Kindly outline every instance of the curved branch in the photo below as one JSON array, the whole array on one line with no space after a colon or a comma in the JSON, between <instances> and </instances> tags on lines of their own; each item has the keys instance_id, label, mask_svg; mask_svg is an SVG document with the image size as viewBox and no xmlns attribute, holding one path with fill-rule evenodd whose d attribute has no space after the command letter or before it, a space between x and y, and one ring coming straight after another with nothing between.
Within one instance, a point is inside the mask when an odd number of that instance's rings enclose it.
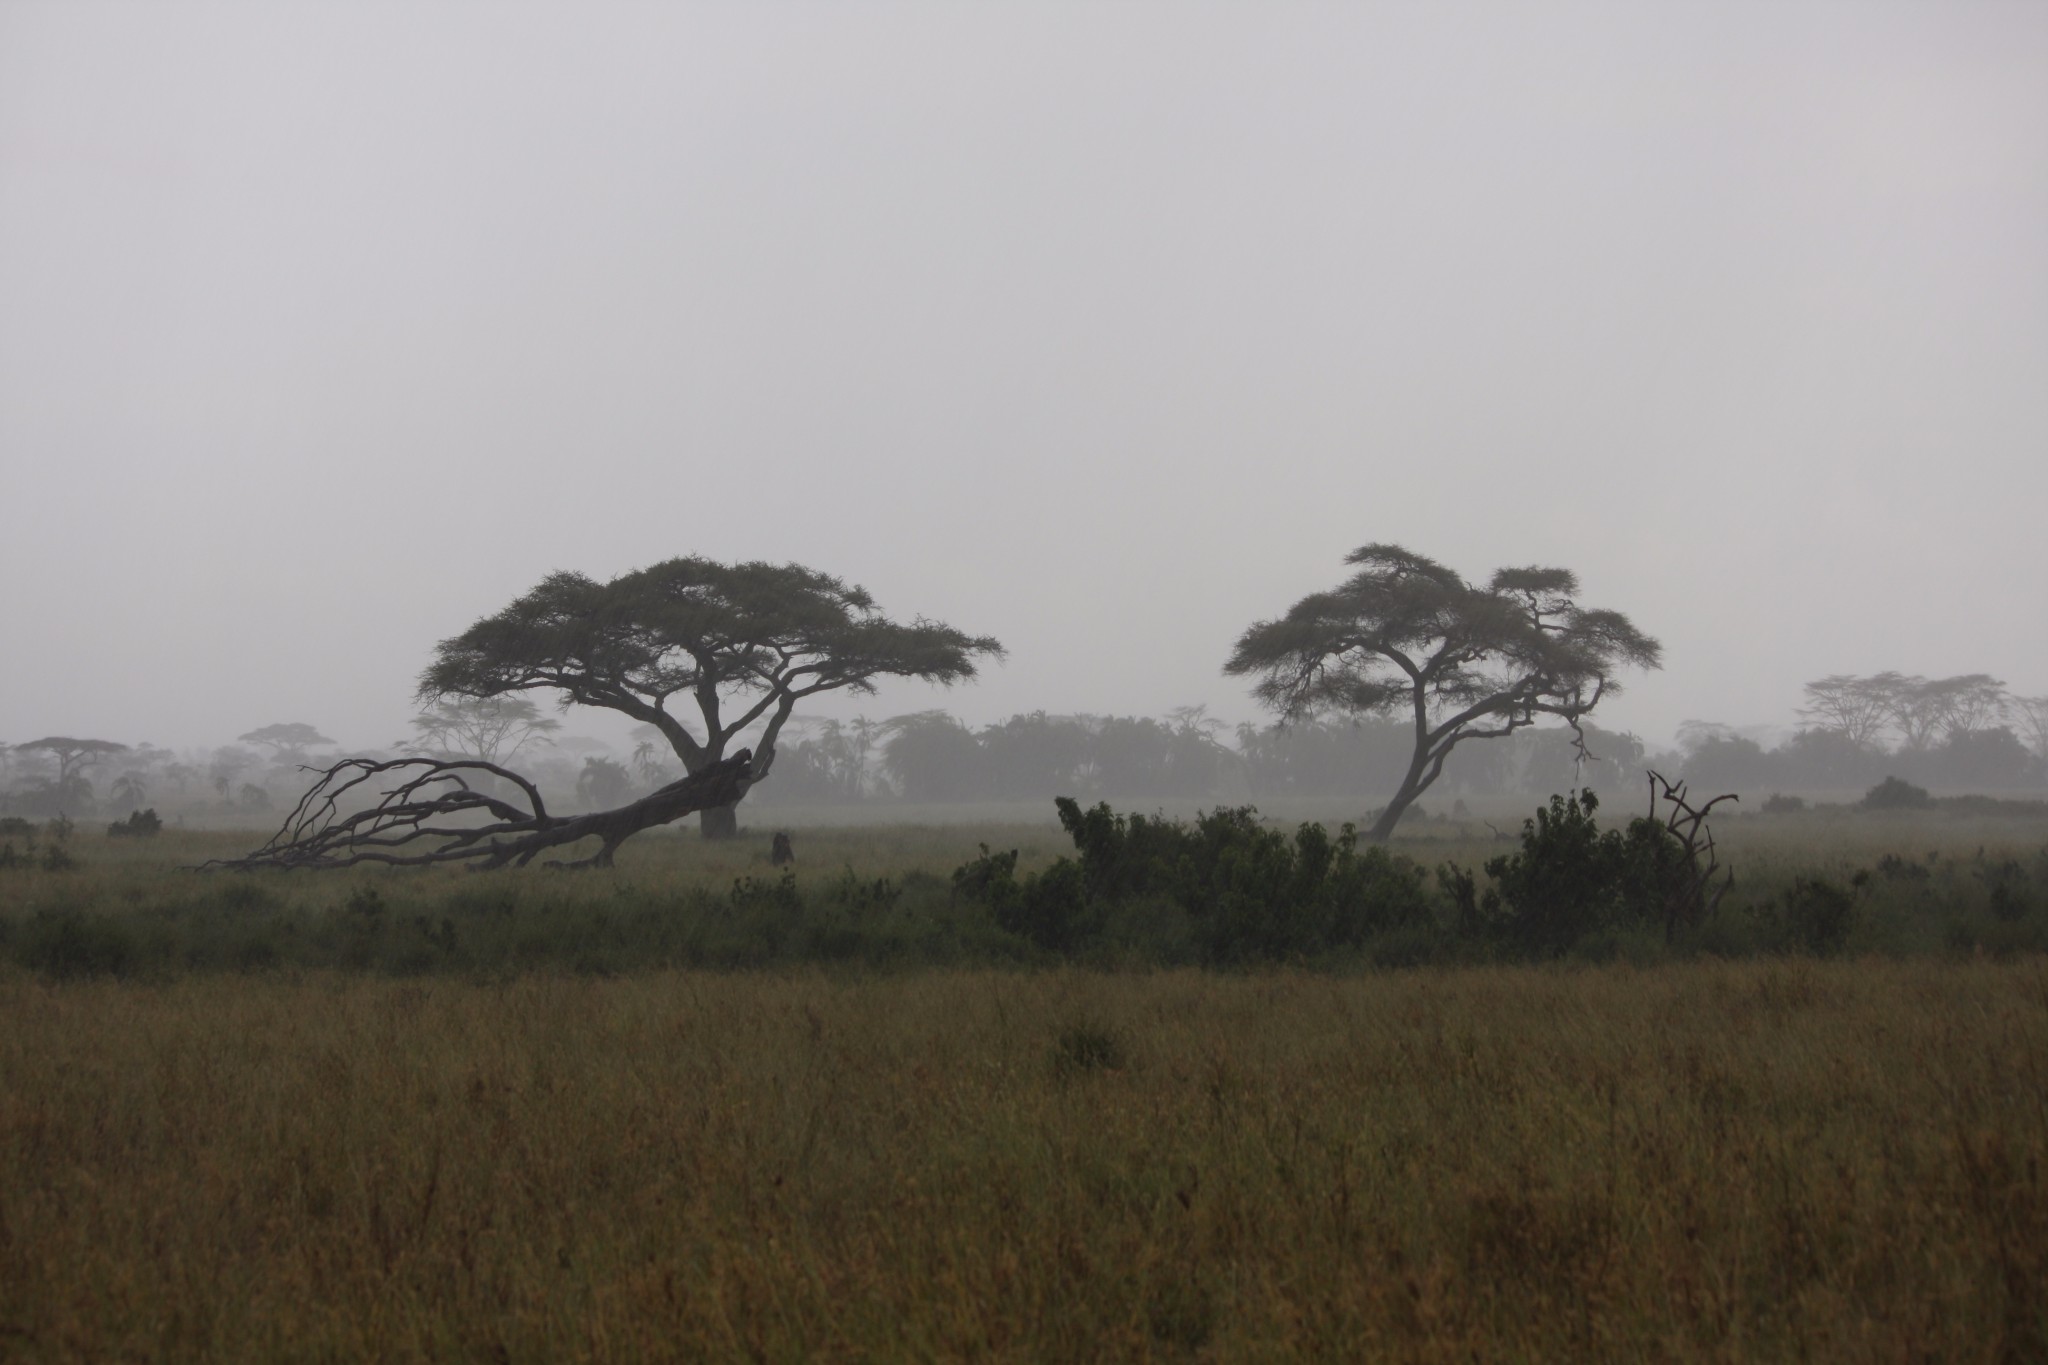
<instances>
[{"instance_id":1,"label":"curved branch","mask_svg":"<svg viewBox=\"0 0 2048 1365\"><path fill-rule=\"evenodd\" d=\"M326 769L267 843L245 858L207 862L203 869L333 869L373 862L404 867L464 862L479 870L528 865L537 854L594 837L603 841L598 851L585 859L546 865L571 868L611 866L615 849L634 834L702 810L734 803L751 775L752 751L744 750L617 809L568 817L550 816L532 782L495 764L474 760L444 761L417 757L383 761L349 758ZM374 778L400 778L365 809L342 814L341 800ZM484 775L504 779L520 789L526 806L473 787L471 779Z\"/></svg>"}]
</instances>

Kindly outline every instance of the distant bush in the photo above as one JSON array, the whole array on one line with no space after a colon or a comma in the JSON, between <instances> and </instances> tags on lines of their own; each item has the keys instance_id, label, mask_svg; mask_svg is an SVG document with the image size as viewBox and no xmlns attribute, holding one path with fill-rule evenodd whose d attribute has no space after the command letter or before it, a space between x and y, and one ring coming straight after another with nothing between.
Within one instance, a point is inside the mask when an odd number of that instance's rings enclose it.
<instances>
[{"instance_id":1,"label":"distant bush","mask_svg":"<svg viewBox=\"0 0 2048 1365\"><path fill-rule=\"evenodd\" d=\"M1763 804L1761 808L1763 813L1769 815L1800 813L1808 807L1804 799L1797 796L1778 794L1773 794Z\"/></svg>"},{"instance_id":2,"label":"distant bush","mask_svg":"<svg viewBox=\"0 0 2048 1365\"><path fill-rule=\"evenodd\" d=\"M1892 776L1885 779L1866 793L1860 804L1865 810L1909 810L1932 809L1935 805L1934 799L1926 789Z\"/></svg>"},{"instance_id":3,"label":"distant bush","mask_svg":"<svg viewBox=\"0 0 2048 1365\"><path fill-rule=\"evenodd\" d=\"M108 836L118 838L149 838L157 836L162 831L162 821L153 808L132 812L126 820L111 823L108 828Z\"/></svg>"}]
</instances>

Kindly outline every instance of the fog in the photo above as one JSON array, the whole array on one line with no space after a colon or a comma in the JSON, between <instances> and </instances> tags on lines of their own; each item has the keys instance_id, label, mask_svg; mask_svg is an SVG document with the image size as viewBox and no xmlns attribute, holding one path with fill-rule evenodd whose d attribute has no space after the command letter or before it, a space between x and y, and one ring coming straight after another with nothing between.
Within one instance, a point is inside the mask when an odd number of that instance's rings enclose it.
<instances>
[{"instance_id":1,"label":"fog","mask_svg":"<svg viewBox=\"0 0 2048 1365\"><path fill-rule=\"evenodd\" d=\"M1600 724L1665 742L1686 719L1789 726L1804 681L1835 673L1985 674L2047 694L2048 8L2024 3L1667 5L93 5L0 5L0 469L7 494L0 740L71 733L172 746L219 743L271 721L307 721L349 746L401 736L432 647L563 567L601 578L681 554L801 562L865 585L894 617L929 616L1003 641L1009 659L952 693L906 685L808 707L822 717L946 708L976 724L1031 710L1152 715L1195 703L1234 723L1259 713L1221 664L1244 627L1341 578L1346 551L1391 540L1481 578L1499 565L1557 563L1665 644L1665 666L1601 708ZM566 732L623 737L617 718L578 712Z\"/></svg>"}]
</instances>

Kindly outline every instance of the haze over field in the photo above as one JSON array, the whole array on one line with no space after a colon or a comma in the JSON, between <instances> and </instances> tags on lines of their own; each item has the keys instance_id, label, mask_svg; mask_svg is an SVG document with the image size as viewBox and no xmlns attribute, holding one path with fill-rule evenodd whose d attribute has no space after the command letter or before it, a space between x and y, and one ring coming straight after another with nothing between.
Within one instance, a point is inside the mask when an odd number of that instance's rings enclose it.
<instances>
[{"instance_id":1,"label":"haze over field","mask_svg":"<svg viewBox=\"0 0 2048 1365\"><path fill-rule=\"evenodd\" d=\"M2048 9L2023 3L1458 6L121 6L17 1L0 7L0 469L9 492L0 740L73 733L187 746L300 719L353 746L402 735L432 647L562 567L604 578L675 555L799 561L866 585L895 618L924 614L1003 641L1011 655L967 690L821 699L807 713L883 715L942 704L974 722L1032 709L1153 714L1196 702L1233 721L1259 714L1221 665L1244 627L1339 579L1347 550L1393 540L1481 579L1500 564L1559 563L1666 646L1663 672L1632 676L1599 723L1664 740L1683 719L1790 723L1804 681L1835 673L1991 673L2022 693L2048 692L2048 552ZM591 712L570 728L616 736L617 720Z\"/></svg>"}]
</instances>

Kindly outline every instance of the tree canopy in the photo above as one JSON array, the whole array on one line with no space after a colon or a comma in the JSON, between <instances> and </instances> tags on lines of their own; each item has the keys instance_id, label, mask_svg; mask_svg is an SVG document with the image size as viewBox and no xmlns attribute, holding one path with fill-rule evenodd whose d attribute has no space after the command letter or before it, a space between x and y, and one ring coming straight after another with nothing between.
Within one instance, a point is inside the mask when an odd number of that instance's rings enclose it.
<instances>
[{"instance_id":1,"label":"tree canopy","mask_svg":"<svg viewBox=\"0 0 2048 1365\"><path fill-rule=\"evenodd\" d=\"M1256 622L1242 634L1224 669L1228 675L1258 677L1253 694L1285 720L1335 713L1357 716L1406 712L1412 719L1413 746L1408 771L1368 836L1384 840L1422 791L1436 780L1453 748L1470 739L1502 737L1551 715L1574 725L1619 688L1614 675L1623 667L1660 667L1661 647L1618 612L1577 605L1578 579L1569 569L1536 566L1498 570L1484 587L1473 585L1448 567L1396 545L1374 543L1352 552L1344 562L1357 571L1336 589L1303 597L1279 619Z\"/></svg>"},{"instance_id":2,"label":"tree canopy","mask_svg":"<svg viewBox=\"0 0 2048 1365\"><path fill-rule=\"evenodd\" d=\"M336 742L322 734L314 725L302 722L289 722L268 725L238 736L241 741L260 745L270 750L274 763L303 761L307 751L316 746L331 746Z\"/></svg>"},{"instance_id":3,"label":"tree canopy","mask_svg":"<svg viewBox=\"0 0 2048 1365\"><path fill-rule=\"evenodd\" d=\"M1807 701L1800 714L1816 729L1843 735L1859 747L1877 748L1888 730L1897 735L1901 750L1918 753L1932 748L1938 738L1962 742L2011 715L2025 722L2022 700L2009 696L2002 681L1982 673L1932 679L1890 671L1867 676L1839 674L1808 682L1804 689Z\"/></svg>"},{"instance_id":4,"label":"tree canopy","mask_svg":"<svg viewBox=\"0 0 2048 1365\"><path fill-rule=\"evenodd\" d=\"M727 564L693 556L669 560L602 583L576 572L556 572L504 609L441 644L419 683L422 702L452 696L488 698L525 690L557 690L565 703L613 709L658 729L691 774L719 761L734 738L760 724L750 772L738 792L768 776L780 731L801 699L827 691L872 692L879 677L907 677L948 685L973 678L979 657L1002 657L1000 643L921 618L905 624L884 617L866 590L805 566L750 562ZM705 810L702 819L707 834L729 833L737 825L731 806ZM694 722L671 706L678 699L695 712Z\"/></svg>"},{"instance_id":5,"label":"tree canopy","mask_svg":"<svg viewBox=\"0 0 2048 1365\"><path fill-rule=\"evenodd\" d=\"M15 753L46 752L55 757L59 765L57 784L60 789L66 787L82 768L93 765L111 754L128 751L129 746L118 742L62 736L47 736L15 746Z\"/></svg>"},{"instance_id":6,"label":"tree canopy","mask_svg":"<svg viewBox=\"0 0 2048 1365\"><path fill-rule=\"evenodd\" d=\"M440 757L472 757L488 763L508 763L528 743L550 744L548 736L560 730L561 722L542 714L533 702L517 697L477 698L449 697L431 703L410 721L422 751Z\"/></svg>"}]
</instances>

